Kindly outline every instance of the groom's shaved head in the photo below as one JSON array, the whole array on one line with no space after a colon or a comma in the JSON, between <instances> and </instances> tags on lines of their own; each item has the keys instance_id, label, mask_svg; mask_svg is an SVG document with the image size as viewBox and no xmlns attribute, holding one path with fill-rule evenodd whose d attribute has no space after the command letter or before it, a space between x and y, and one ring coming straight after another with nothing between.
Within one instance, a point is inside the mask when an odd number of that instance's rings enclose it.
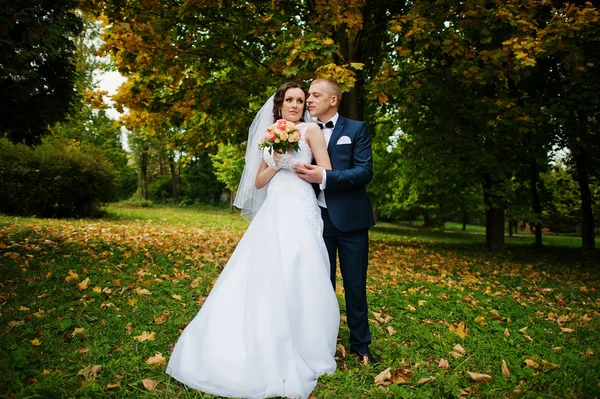
<instances>
[{"instance_id":1,"label":"groom's shaved head","mask_svg":"<svg viewBox=\"0 0 600 399\"><path fill-rule=\"evenodd\" d=\"M315 84L319 84L324 85L327 91L330 96L336 96L338 105L341 103L342 97L342 93L340 85L335 81L328 79L320 78L314 80L311 84L311 86Z\"/></svg>"}]
</instances>

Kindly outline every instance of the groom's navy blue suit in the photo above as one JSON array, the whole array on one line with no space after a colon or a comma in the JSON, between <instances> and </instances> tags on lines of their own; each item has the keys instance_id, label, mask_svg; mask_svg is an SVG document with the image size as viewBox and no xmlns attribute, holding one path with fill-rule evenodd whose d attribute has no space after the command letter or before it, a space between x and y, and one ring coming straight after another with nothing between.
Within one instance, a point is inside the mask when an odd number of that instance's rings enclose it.
<instances>
[{"instance_id":1,"label":"groom's navy blue suit","mask_svg":"<svg viewBox=\"0 0 600 399\"><path fill-rule=\"evenodd\" d=\"M321 208L324 224L324 239L330 258L332 283L335 289L336 263L336 253L339 254L340 264L345 293L347 319L350 332L350 349L368 355L368 346L371 341L368 319L366 292L366 280L368 260L368 229L375 224L372 210L364 187L372 180L372 154L371 143L366 123L339 116L329 141L328 148L332 170L326 170L325 199L328 208Z\"/></svg>"}]
</instances>

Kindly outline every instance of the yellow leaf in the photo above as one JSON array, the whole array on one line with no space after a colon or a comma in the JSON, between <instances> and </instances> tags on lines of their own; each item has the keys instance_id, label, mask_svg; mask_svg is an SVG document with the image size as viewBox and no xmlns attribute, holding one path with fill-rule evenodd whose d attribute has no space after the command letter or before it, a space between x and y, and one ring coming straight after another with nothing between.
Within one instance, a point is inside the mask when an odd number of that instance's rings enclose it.
<instances>
[{"instance_id":1,"label":"yellow leaf","mask_svg":"<svg viewBox=\"0 0 600 399\"><path fill-rule=\"evenodd\" d=\"M41 340L40 342L37 338L35 339L30 341L33 346L40 346L41 344Z\"/></svg>"},{"instance_id":2,"label":"yellow leaf","mask_svg":"<svg viewBox=\"0 0 600 399\"><path fill-rule=\"evenodd\" d=\"M133 298L129 298L128 303L130 306L134 306L137 302L138 301L137 299L132 297Z\"/></svg>"},{"instance_id":3,"label":"yellow leaf","mask_svg":"<svg viewBox=\"0 0 600 399\"><path fill-rule=\"evenodd\" d=\"M485 382L490 382L492 381L492 377L491 376L486 374L474 373L467 371L468 374L473 381L478 383Z\"/></svg>"},{"instance_id":4,"label":"yellow leaf","mask_svg":"<svg viewBox=\"0 0 600 399\"><path fill-rule=\"evenodd\" d=\"M362 70L364 67L364 63L350 63L350 66L354 69L358 70Z\"/></svg>"},{"instance_id":5,"label":"yellow leaf","mask_svg":"<svg viewBox=\"0 0 600 399\"><path fill-rule=\"evenodd\" d=\"M86 279L77 284L79 290L83 290L87 289L90 282L90 280L88 276Z\"/></svg>"},{"instance_id":6,"label":"yellow leaf","mask_svg":"<svg viewBox=\"0 0 600 399\"><path fill-rule=\"evenodd\" d=\"M171 297L177 300L182 301L182 297L179 295L175 294L174 293Z\"/></svg>"},{"instance_id":7,"label":"yellow leaf","mask_svg":"<svg viewBox=\"0 0 600 399\"><path fill-rule=\"evenodd\" d=\"M506 360L502 360L502 364L501 369L502 367L502 372L503 376L508 377L510 377L510 372L505 361Z\"/></svg>"},{"instance_id":8,"label":"yellow leaf","mask_svg":"<svg viewBox=\"0 0 600 399\"><path fill-rule=\"evenodd\" d=\"M42 371L42 375L50 375L51 373L51 371L46 369L45 369Z\"/></svg>"},{"instance_id":9,"label":"yellow leaf","mask_svg":"<svg viewBox=\"0 0 600 399\"><path fill-rule=\"evenodd\" d=\"M69 270L68 275L65 279L66 282L77 281L80 279L77 273L76 274L73 270Z\"/></svg>"},{"instance_id":10,"label":"yellow leaf","mask_svg":"<svg viewBox=\"0 0 600 399\"><path fill-rule=\"evenodd\" d=\"M157 384L157 381L149 379L145 379L141 381L143 385L146 390L153 391L155 388Z\"/></svg>"},{"instance_id":11,"label":"yellow leaf","mask_svg":"<svg viewBox=\"0 0 600 399\"><path fill-rule=\"evenodd\" d=\"M139 295L151 295L151 292L149 290L142 288L138 287L137 289L136 287L136 293Z\"/></svg>"},{"instance_id":12,"label":"yellow leaf","mask_svg":"<svg viewBox=\"0 0 600 399\"><path fill-rule=\"evenodd\" d=\"M93 288L93 292L98 293L100 293L102 291L101 288L102 287L96 286Z\"/></svg>"},{"instance_id":13,"label":"yellow leaf","mask_svg":"<svg viewBox=\"0 0 600 399\"><path fill-rule=\"evenodd\" d=\"M139 342L143 342L147 340L149 340L154 341L156 337L156 333L155 332L149 333L145 331L140 335L133 338L139 341Z\"/></svg>"},{"instance_id":14,"label":"yellow leaf","mask_svg":"<svg viewBox=\"0 0 600 399\"><path fill-rule=\"evenodd\" d=\"M51 271L49 273L48 271L45 275L45 276L48 280L53 274Z\"/></svg>"},{"instance_id":15,"label":"yellow leaf","mask_svg":"<svg viewBox=\"0 0 600 399\"><path fill-rule=\"evenodd\" d=\"M24 324L24 320L21 320L17 321L10 321L7 323L10 327L14 327L23 325Z\"/></svg>"},{"instance_id":16,"label":"yellow leaf","mask_svg":"<svg viewBox=\"0 0 600 399\"><path fill-rule=\"evenodd\" d=\"M113 383L115 384L107 384L105 388L106 389L108 390L113 389L119 388L121 386L117 383Z\"/></svg>"},{"instance_id":17,"label":"yellow leaf","mask_svg":"<svg viewBox=\"0 0 600 399\"><path fill-rule=\"evenodd\" d=\"M156 352L155 356L151 357L149 357L146 361L147 364L156 366L166 364L166 360L160 352Z\"/></svg>"},{"instance_id":18,"label":"yellow leaf","mask_svg":"<svg viewBox=\"0 0 600 399\"><path fill-rule=\"evenodd\" d=\"M328 38L324 40L323 43L324 46L330 46L334 44L334 40L330 38Z\"/></svg>"},{"instance_id":19,"label":"yellow leaf","mask_svg":"<svg viewBox=\"0 0 600 399\"><path fill-rule=\"evenodd\" d=\"M84 328L75 328L73 332L72 331L72 336L74 336L78 334L80 334L84 332Z\"/></svg>"},{"instance_id":20,"label":"yellow leaf","mask_svg":"<svg viewBox=\"0 0 600 399\"><path fill-rule=\"evenodd\" d=\"M425 300L418 300L418 306L422 306L420 307L424 306L427 301Z\"/></svg>"},{"instance_id":21,"label":"yellow leaf","mask_svg":"<svg viewBox=\"0 0 600 399\"><path fill-rule=\"evenodd\" d=\"M488 325L488 324L483 316L479 316L475 318L475 322L479 323L482 327L487 327Z\"/></svg>"},{"instance_id":22,"label":"yellow leaf","mask_svg":"<svg viewBox=\"0 0 600 399\"><path fill-rule=\"evenodd\" d=\"M31 309L23 306L20 306L18 310L20 311L29 312L30 310Z\"/></svg>"},{"instance_id":23,"label":"yellow leaf","mask_svg":"<svg viewBox=\"0 0 600 399\"><path fill-rule=\"evenodd\" d=\"M524 364L528 367L535 368L533 369L537 369L539 368L539 364L536 363L536 362L531 359L528 359L524 361Z\"/></svg>"},{"instance_id":24,"label":"yellow leaf","mask_svg":"<svg viewBox=\"0 0 600 399\"><path fill-rule=\"evenodd\" d=\"M449 327L450 331L455 333L457 335L463 339L468 335L468 329L464 324L464 322L460 322L457 326L451 325L449 325Z\"/></svg>"},{"instance_id":25,"label":"yellow leaf","mask_svg":"<svg viewBox=\"0 0 600 399\"><path fill-rule=\"evenodd\" d=\"M570 328L561 328L561 331L564 333L571 333L575 332L575 330Z\"/></svg>"}]
</instances>

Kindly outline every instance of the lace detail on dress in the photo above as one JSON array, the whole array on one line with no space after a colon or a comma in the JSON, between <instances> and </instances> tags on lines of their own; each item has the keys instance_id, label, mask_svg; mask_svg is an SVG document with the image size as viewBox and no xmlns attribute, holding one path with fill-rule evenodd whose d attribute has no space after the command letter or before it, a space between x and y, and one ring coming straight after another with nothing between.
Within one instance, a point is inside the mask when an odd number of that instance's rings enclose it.
<instances>
[{"instance_id":1,"label":"lace detail on dress","mask_svg":"<svg viewBox=\"0 0 600 399\"><path fill-rule=\"evenodd\" d=\"M286 197L294 197L295 201L289 204L293 207L300 206L305 209L309 224L315 231L322 232L323 226L319 208L316 200L316 196L311 184L299 178L293 170L284 169L280 169L271 180L268 184L268 195L274 195L281 196L284 201ZM299 142L299 152L291 149L286 153L294 157L299 163L311 163L313 158L312 151L305 138L305 134L309 124L307 123L301 123L296 126L301 134ZM272 153L269 153L268 149L263 149L263 158L268 165L272 166L274 162ZM294 211L291 207L290 211Z\"/></svg>"}]
</instances>

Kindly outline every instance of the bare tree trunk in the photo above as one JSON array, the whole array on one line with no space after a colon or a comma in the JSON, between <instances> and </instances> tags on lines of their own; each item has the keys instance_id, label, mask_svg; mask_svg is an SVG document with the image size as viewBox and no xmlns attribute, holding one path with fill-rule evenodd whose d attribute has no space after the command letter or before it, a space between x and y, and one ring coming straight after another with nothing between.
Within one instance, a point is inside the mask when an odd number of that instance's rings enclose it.
<instances>
[{"instance_id":1,"label":"bare tree trunk","mask_svg":"<svg viewBox=\"0 0 600 399\"><path fill-rule=\"evenodd\" d=\"M513 220L509 220L508 225L508 229L509 237L513 237L514 224Z\"/></svg>"},{"instance_id":2,"label":"bare tree trunk","mask_svg":"<svg viewBox=\"0 0 600 399\"><path fill-rule=\"evenodd\" d=\"M498 201L494 201L490 193L493 187L492 179L488 175L484 183L484 202L486 209L486 242L488 249L492 252L504 252L505 247L504 230L504 209L498 205Z\"/></svg>"},{"instance_id":3,"label":"bare tree trunk","mask_svg":"<svg viewBox=\"0 0 600 399\"><path fill-rule=\"evenodd\" d=\"M580 147L578 150L574 152L577 170L577 174L581 195L581 212L582 216L581 223L582 253L587 253L595 249L595 222L592 207L592 198L589 183L589 168L588 164L589 160L589 155L587 149Z\"/></svg>"},{"instance_id":4,"label":"bare tree trunk","mask_svg":"<svg viewBox=\"0 0 600 399\"><path fill-rule=\"evenodd\" d=\"M462 224L462 231L466 231L467 223L468 225L468 216L466 211L463 211Z\"/></svg>"},{"instance_id":5,"label":"bare tree trunk","mask_svg":"<svg viewBox=\"0 0 600 399\"><path fill-rule=\"evenodd\" d=\"M179 200L180 189L179 177L176 166L173 156L169 155L169 166L172 183L172 195L174 200L177 201Z\"/></svg>"},{"instance_id":6,"label":"bare tree trunk","mask_svg":"<svg viewBox=\"0 0 600 399\"><path fill-rule=\"evenodd\" d=\"M142 139L141 147L142 149L140 159L140 171L141 193L142 199L148 200L148 178L147 174L148 168L148 143Z\"/></svg>"},{"instance_id":7,"label":"bare tree trunk","mask_svg":"<svg viewBox=\"0 0 600 399\"><path fill-rule=\"evenodd\" d=\"M535 224L534 230L535 232L535 247L542 248L542 227L539 221L542 215L542 208L539 197L537 185L538 185L538 174L539 176L536 160L532 160L530 167L530 182L532 201L532 208L538 219L538 220Z\"/></svg>"}]
</instances>

